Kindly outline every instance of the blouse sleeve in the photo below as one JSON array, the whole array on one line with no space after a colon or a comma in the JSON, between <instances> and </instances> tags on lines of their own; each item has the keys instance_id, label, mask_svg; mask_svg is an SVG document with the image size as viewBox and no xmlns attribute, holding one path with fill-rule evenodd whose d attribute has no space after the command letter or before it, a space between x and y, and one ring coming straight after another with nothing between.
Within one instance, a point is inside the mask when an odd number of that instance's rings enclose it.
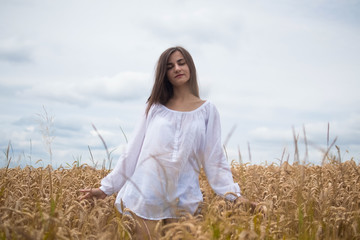
<instances>
[{"instance_id":1,"label":"blouse sleeve","mask_svg":"<svg viewBox=\"0 0 360 240\"><path fill-rule=\"evenodd\" d=\"M218 112L214 105L210 109L206 129L205 144L203 156L203 167L207 177L209 183L213 189L218 195L225 196L226 192L230 192L234 193L240 197L240 188L238 184L234 183L229 163L227 161L224 153L222 148L221 139L221 132L220 117ZM225 197L230 200L234 200L236 197L230 194Z\"/></svg>"},{"instance_id":2,"label":"blouse sleeve","mask_svg":"<svg viewBox=\"0 0 360 240\"><path fill-rule=\"evenodd\" d=\"M110 195L119 191L123 186L128 179L133 175L138 159L142 146L146 130L147 118L145 114L144 116L138 125L135 129L135 135L129 143L125 152L120 157L115 167L106 177L101 180L101 186L100 188L105 194Z\"/></svg>"}]
</instances>

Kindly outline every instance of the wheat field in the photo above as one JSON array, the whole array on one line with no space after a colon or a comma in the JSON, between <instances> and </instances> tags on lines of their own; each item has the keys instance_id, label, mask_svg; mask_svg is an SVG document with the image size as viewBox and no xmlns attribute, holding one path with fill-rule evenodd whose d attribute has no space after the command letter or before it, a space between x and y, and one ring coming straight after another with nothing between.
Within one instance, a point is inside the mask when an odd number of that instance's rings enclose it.
<instances>
[{"instance_id":1,"label":"wheat field","mask_svg":"<svg viewBox=\"0 0 360 240\"><path fill-rule=\"evenodd\" d=\"M333 159L321 165L288 164L287 162L277 165L273 164L267 166L232 163L232 170L235 181L239 183L243 194L253 201L258 202L258 209L253 213L245 206L225 200L214 193L208 184L204 174L200 173L200 182L204 200L199 213L194 216L186 214L177 222L159 226L157 230L162 232L162 239L360 239L360 168L353 159L343 162ZM114 207L115 195L102 200L78 201L79 189L87 187L98 187L101 179L110 171L103 169L99 170L86 165L79 166L75 165L71 168L61 168L54 170L50 167L0 168L0 239L130 239L135 220L129 215L121 215Z\"/></svg>"}]
</instances>

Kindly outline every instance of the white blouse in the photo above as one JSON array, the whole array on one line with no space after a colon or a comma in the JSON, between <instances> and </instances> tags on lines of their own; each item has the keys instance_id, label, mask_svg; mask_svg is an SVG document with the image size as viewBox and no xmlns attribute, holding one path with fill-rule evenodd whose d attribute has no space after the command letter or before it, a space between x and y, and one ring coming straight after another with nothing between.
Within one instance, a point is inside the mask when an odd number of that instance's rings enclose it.
<instances>
[{"instance_id":1,"label":"white blouse","mask_svg":"<svg viewBox=\"0 0 360 240\"><path fill-rule=\"evenodd\" d=\"M240 189L238 184L234 183L229 164L226 159L222 148L220 122L218 111L212 103L207 101L198 108L192 111L184 112L171 110L160 104L155 104L150 108L147 118L144 113L143 120L136 130L136 134L128 146L127 150L120 158L112 172L102 179L100 189L108 195L118 192L115 204L117 208L121 213L121 200L126 207L142 218L155 220L178 217L178 211L187 211L193 214L203 199L199 184L199 172L202 165L210 185L217 194L223 196L228 192L232 192L240 196ZM233 200L233 195L225 195L228 199Z\"/></svg>"}]
</instances>

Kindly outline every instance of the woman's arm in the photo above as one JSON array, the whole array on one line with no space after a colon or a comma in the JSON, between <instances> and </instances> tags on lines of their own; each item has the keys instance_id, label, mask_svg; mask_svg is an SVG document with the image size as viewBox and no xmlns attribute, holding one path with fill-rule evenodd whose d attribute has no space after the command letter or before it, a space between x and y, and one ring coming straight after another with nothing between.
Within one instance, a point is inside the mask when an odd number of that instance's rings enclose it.
<instances>
[{"instance_id":1,"label":"woman's arm","mask_svg":"<svg viewBox=\"0 0 360 240\"><path fill-rule=\"evenodd\" d=\"M234 201L234 203L242 205L249 209L252 213L256 209L257 203L249 201L249 200L240 194L240 188L238 184L234 182L231 170L230 165L227 161L222 147L221 140L221 132L220 117L218 112L214 105L209 111L209 116L206 128L206 142L203 155L203 166L209 183L213 189L217 194L222 196L229 200Z\"/></svg>"},{"instance_id":2,"label":"woman's arm","mask_svg":"<svg viewBox=\"0 0 360 240\"><path fill-rule=\"evenodd\" d=\"M147 122L147 118L145 114L142 119L135 129L135 135L129 143L126 151L120 157L115 167L106 177L101 180L101 184L100 188L82 189L79 191L86 194L80 198L80 200L89 198L93 197L100 198L104 198L107 196L117 192L121 189L127 180L133 175L142 146L143 141L145 134Z\"/></svg>"},{"instance_id":3,"label":"woman's arm","mask_svg":"<svg viewBox=\"0 0 360 240\"><path fill-rule=\"evenodd\" d=\"M125 152L119 159L115 167L106 177L101 180L101 185L100 190L102 190L106 195L110 195L117 192L122 188L125 183L133 174L137 165L138 157L140 153L145 135L147 120L145 115L140 123L136 128L134 137L132 139L129 143Z\"/></svg>"},{"instance_id":4,"label":"woman's arm","mask_svg":"<svg viewBox=\"0 0 360 240\"><path fill-rule=\"evenodd\" d=\"M240 188L238 184L234 183L232 174L229 163L227 161L224 152L222 148L221 137L221 132L220 117L218 112L216 108L212 105L209 110L209 114L206 126L205 145L203 151L202 164L207 177L209 183L213 189L217 194L222 196L230 200L236 200L236 196L240 196ZM235 193L235 197L233 194L225 194L230 192Z\"/></svg>"}]
</instances>

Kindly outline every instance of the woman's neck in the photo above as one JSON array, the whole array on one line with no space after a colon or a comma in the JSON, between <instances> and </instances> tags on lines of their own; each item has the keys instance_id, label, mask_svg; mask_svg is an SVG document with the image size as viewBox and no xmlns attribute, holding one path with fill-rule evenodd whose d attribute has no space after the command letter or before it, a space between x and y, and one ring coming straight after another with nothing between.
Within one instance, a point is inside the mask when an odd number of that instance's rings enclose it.
<instances>
[{"instance_id":1,"label":"woman's neck","mask_svg":"<svg viewBox=\"0 0 360 240\"><path fill-rule=\"evenodd\" d=\"M188 84L187 84L180 87L173 87L173 95L172 100L181 101L185 101L194 97L194 95L192 93Z\"/></svg>"},{"instance_id":2,"label":"woman's neck","mask_svg":"<svg viewBox=\"0 0 360 240\"><path fill-rule=\"evenodd\" d=\"M202 105L205 102L199 98L192 93L191 92L189 88L176 88L176 91L174 88L174 94L172 98L165 104L166 107L173 110L182 111L191 111L197 108Z\"/></svg>"}]
</instances>

